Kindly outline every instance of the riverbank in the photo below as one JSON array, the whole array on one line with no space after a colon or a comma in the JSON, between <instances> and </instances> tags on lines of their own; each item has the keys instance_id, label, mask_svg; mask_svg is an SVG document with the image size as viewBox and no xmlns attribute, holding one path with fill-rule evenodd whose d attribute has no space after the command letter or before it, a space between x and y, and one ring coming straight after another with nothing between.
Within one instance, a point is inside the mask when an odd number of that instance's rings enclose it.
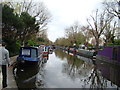
<instances>
[{"instance_id":1,"label":"riverbank","mask_svg":"<svg viewBox=\"0 0 120 90\"><path fill-rule=\"evenodd\" d=\"M8 77L8 86L5 88L17 88L16 82L13 74L13 66L11 66L9 67L8 68L8 75L7 73ZM18 56L12 56L14 57L10 57L11 63L10 61L11 65L13 65L16 61L16 57ZM2 89L2 78L1 67L0 70L0 90Z\"/></svg>"}]
</instances>

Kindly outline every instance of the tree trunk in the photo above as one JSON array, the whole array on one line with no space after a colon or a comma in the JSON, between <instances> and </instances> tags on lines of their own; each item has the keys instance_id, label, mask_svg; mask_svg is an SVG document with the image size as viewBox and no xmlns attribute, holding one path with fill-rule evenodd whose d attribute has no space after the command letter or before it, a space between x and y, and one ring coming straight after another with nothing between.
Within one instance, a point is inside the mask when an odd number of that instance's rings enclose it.
<instances>
[{"instance_id":1,"label":"tree trunk","mask_svg":"<svg viewBox=\"0 0 120 90\"><path fill-rule=\"evenodd\" d=\"M98 53L99 47L99 38L96 38L96 41L95 52Z\"/></svg>"}]
</instances>

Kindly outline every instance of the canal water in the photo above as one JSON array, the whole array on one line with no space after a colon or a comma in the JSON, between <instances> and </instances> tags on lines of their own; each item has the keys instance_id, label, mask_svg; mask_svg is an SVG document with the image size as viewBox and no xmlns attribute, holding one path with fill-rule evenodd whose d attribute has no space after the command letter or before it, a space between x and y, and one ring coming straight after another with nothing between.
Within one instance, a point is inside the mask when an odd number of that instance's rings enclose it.
<instances>
[{"instance_id":1,"label":"canal water","mask_svg":"<svg viewBox=\"0 0 120 90\"><path fill-rule=\"evenodd\" d=\"M46 57L44 57L38 68L31 67L24 69L20 69L17 67L14 68L14 73L16 80L16 82L19 88L119 88L120 90L120 68L115 66L110 65L102 62L93 62L93 60L84 57L66 53L61 50L56 50L52 53L48 55L50 56Z\"/></svg>"}]
</instances>

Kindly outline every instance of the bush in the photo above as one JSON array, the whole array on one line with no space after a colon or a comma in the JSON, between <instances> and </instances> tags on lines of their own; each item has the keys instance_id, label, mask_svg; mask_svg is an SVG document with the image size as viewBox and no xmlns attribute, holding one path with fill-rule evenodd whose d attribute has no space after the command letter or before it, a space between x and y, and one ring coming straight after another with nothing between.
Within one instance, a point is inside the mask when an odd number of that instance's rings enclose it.
<instances>
[{"instance_id":1,"label":"bush","mask_svg":"<svg viewBox=\"0 0 120 90\"><path fill-rule=\"evenodd\" d=\"M120 45L120 39L116 39L115 38L114 43L108 43L108 46L116 45Z\"/></svg>"},{"instance_id":2,"label":"bush","mask_svg":"<svg viewBox=\"0 0 120 90\"><path fill-rule=\"evenodd\" d=\"M114 41L115 45L120 45L120 39L117 39Z\"/></svg>"},{"instance_id":3,"label":"bush","mask_svg":"<svg viewBox=\"0 0 120 90\"><path fill-rule=\"evenodd\" d=\"M36 42L32 40L28 40L27 43L28 46L36 45Z\"/></svg>"},{"instance_id":4,"label":"bush","mask_svg":"<svg viewBox=\"0 0 120 90\"><path fill-rule=\"evenodd\" d=\"M41 42L45 42L44 38L39 37L39 38L36 39Z\"/></svg>"},{"instance_id":5,"label":"bush","mask_svg":"<svg viewBox=\"0 0 120 90\"><path fill-rule=\"evenodd\" d=\"M116 39L115 38L114 43L110 43L106 44L109 46L114 45L120 45L120 39Z\"/></svg>"},{"instance_id":6,"label":"bush","mask_svg":"<svg viewBox=\"0 0 120 90\"><path fill-rule=\"evenodd\" d=\"M7 44L6 49L8 49L10 56L10 57L13 56L17 55L19 53L20 45L19 41L14 41L9 38L4 38L4 40L6 43Z\"/></svg>"},{"instance_id":7,"label":"bush","mask_svg":"<svg viewBox=\"0 0 120 90\"><path fill-rule=\"evenodd\" d=\"M10 56L14 56L19 54L20 46L21 45L17 42L16 42L12 44L7 47L10 53Z\"/></svg>"}]
</instances>

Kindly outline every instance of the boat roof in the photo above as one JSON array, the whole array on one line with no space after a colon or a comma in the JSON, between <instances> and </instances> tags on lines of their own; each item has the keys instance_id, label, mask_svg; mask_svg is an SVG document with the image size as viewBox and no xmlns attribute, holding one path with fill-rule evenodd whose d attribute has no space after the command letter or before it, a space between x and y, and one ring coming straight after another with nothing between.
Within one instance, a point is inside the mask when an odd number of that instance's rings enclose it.
<instances>
[{"instance_id":1,"label":"boat roof","mask_svg":"<svg viewBox=\"0 0 120 90\"><path fill-rule=\"evenodd\" d=\"M33 48L37 49L39 47L35 46L27 46L29 47L26 46L24 47L20 47L23 48Z\"/></svg>"},{"instance_id":2,"label":"boat roof","mask_svg":"<svg viewBox=\"0 0 120 90\"><path fill-rule=\"evenodd\" d=\"M110 46L105 46L108 47L120 47L120 45L112 45Z\"/></svg>"}]
</instances>

